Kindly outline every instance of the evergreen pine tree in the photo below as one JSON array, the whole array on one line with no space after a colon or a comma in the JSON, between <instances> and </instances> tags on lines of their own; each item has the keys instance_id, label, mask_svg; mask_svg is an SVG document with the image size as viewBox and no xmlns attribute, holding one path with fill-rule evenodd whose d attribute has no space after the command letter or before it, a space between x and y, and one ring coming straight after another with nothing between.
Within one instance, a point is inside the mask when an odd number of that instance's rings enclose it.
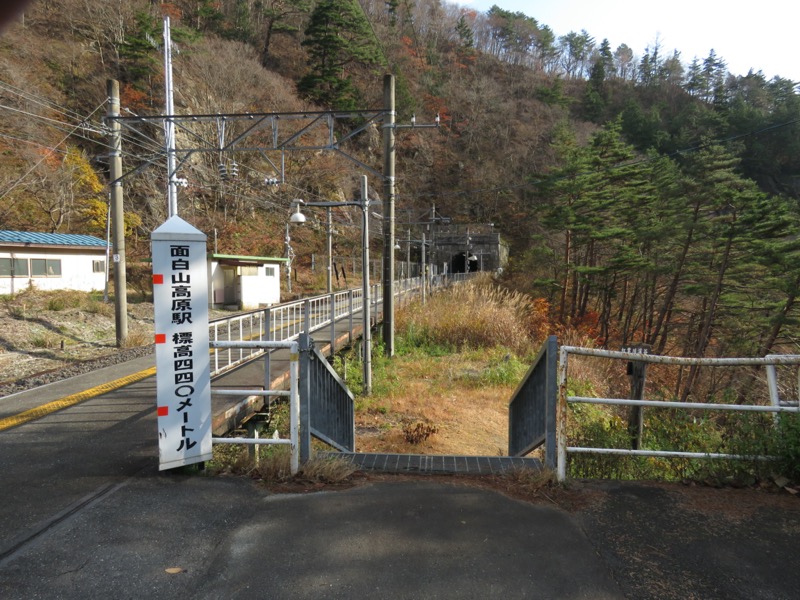
<instances>
[{"instance_id":1,"label":"evergreen pine tree","mask_svg":"<svg viewBox=\"0 0 800 600\"><path fill-rule=\"evenodd\" d=\"M308 51L312 70L299 81L298 90L301 94L322 105L344 110L352 110L358 106L359 95L349 72L354 65L378 65L384 63L383 55L368 21L357 0L321 0L314 9L305 32L306 38L302 44Z\"/></svg>"}]
</instances>

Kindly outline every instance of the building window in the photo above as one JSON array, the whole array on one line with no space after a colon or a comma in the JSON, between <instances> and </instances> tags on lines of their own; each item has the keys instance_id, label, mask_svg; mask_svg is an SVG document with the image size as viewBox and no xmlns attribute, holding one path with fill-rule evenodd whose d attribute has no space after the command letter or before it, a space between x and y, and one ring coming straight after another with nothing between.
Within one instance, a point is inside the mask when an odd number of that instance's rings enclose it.
<instances>
[{"instance_id":1,"label":"building window","mask_svg":"<svg viewBox=\"0 0 800 600\"><path fill-rule=\"evenodd\" d=\"M10 258L0 258L0 277L29 277L29 268L28 259Z\"/></svg>"},{"instance_id":2,"label":"building window","mask_svg":"<svg viewBox=\"0 0 800 600\"><path fill-rule=\"evenodd\" d=\"M61 277L61 259L31 259L31 276L36 277Z\"/></svg>"},{"instance_id":3,"label":"building window","mask_svg":"<svg viewBox=\"0 0 800 600\"><path fill-rule=\"evenodd\" d=\"M93 273L105 273L105 260L92 260L92 267Z\"/></svg>"},{"instance_id":4,"label":"building window","mask_svg":"<svg viewBox=\"0 0 800 600\"><path fill-rule=\"evenodd\" d=\"M275 268L270 266L265 266L265 276L268 277L274 277L275 275Z\"/></svg>"},{"instance_id":5,"label":"building window","mask_svg":"<svg viewBox=\"0 0 800 600\"><path fill-rule=\"evenodd\" d=\"M258 266L240 266L240 274L243 276L258 276Z\"/></svg>"}]
</instances>

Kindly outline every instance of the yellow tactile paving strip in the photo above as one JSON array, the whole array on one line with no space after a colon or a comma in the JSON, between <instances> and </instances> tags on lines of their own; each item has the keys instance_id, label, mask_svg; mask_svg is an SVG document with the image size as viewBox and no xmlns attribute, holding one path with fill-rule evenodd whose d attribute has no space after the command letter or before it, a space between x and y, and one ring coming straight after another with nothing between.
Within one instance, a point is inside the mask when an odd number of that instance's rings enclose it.
<instances>
[{"instance_id":1,"label":"yellow tactile paving strip","mask_svg":"<svg viewBox=\"0 0 800 600\"><path fill-rule=\"evenodd\" d=\"M57 411L73 406L88 399L96 397L155 375L156 371L155 366L119 379L99 385L79 393L73 394L12 416L0 419L0 431L12 428L45 416Z\"/></svg>"}]
</instances>

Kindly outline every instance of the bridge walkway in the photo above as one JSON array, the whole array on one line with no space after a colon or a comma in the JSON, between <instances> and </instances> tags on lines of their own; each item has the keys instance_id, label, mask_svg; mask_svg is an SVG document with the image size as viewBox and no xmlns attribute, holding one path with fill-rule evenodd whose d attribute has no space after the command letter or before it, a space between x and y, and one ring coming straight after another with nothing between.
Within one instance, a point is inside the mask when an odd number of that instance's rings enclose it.
<instances>
[{"instance_id":1,"label":"bridge walkway","mask_svg":"<svg viewBox=\"0 0 800 600\"><path fill-rule=\"evenodd\" d=\"M106 414L136 397L138 405L147 398L152 399L152 414L143 415L145 419L152 420L153 441L142 440L142 445L152 448L153 457L157 457L155 414L156 385L154 355L150 355L110 366L36 389L0 398L0 431L16 427L69 409L92 399L92 405L106 405ZM440 456L354 453L342 455L363 470L396 473L432 473L490 474L524 466L538 468L541 463L536 459L504 457ZM229 432L253 414L262 410L264 399L258 396L248 396L244 390L263 386L265 378L265 358L261 357L213 379L212 388L243 389L242 396L212 395L212 419L214 435L220 436ZM289 350L274 350L270 356L270 389L288 388ZM336 349L340 349L361 336L363 326L359 317L354 317L352 334L348 330L348 316L337 321ZM326 326L312 333L316 346L324 355L330 355L330 328Z\"/></svg>"}]
</instances>

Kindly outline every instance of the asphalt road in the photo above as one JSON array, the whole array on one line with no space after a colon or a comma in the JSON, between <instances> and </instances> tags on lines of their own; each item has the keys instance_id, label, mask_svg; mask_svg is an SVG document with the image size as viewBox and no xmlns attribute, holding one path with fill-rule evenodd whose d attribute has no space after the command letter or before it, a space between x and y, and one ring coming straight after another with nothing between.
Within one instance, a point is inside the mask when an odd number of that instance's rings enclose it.
<instances>
[{"instance_id":1,"label":"asphalt road","mask_svg":"<svg viewBox=\"0 0 800 600\"><path fill-rule=\"evenodd\" d=\"M87 502L0 561L0 596L5 600L41 598L86 599L125 598L370 598L403 599L454 598L612 599L794 599L800 596L797 541L800 515L796 500L749 490L697 490L638 484L585 484L571 491L549 490L557 504L523 502L457 477L365 479L345 490L275 494L244 478L158 474L148 467Z\"/></svg>"},{"instance_id":2,"label":"asphalt road","mask_svg":"<svg viewBox=\"0 0 800 600\"><path fill-rule=\"evenodd\" d=\"M213 598L468 598L786 599L800 598L800 501L786 493L627 483L587 483L549 490L530 503L481 487L480 480L441 476L431 478L361 477L351 489L283 494L273 493L246 479L158 473L153 381L144 381L0 432L0 599ZM58 391L52 388L37 392L42 398L0 398L0 409L26 409Z\"/></svg>"}]
</instances>

